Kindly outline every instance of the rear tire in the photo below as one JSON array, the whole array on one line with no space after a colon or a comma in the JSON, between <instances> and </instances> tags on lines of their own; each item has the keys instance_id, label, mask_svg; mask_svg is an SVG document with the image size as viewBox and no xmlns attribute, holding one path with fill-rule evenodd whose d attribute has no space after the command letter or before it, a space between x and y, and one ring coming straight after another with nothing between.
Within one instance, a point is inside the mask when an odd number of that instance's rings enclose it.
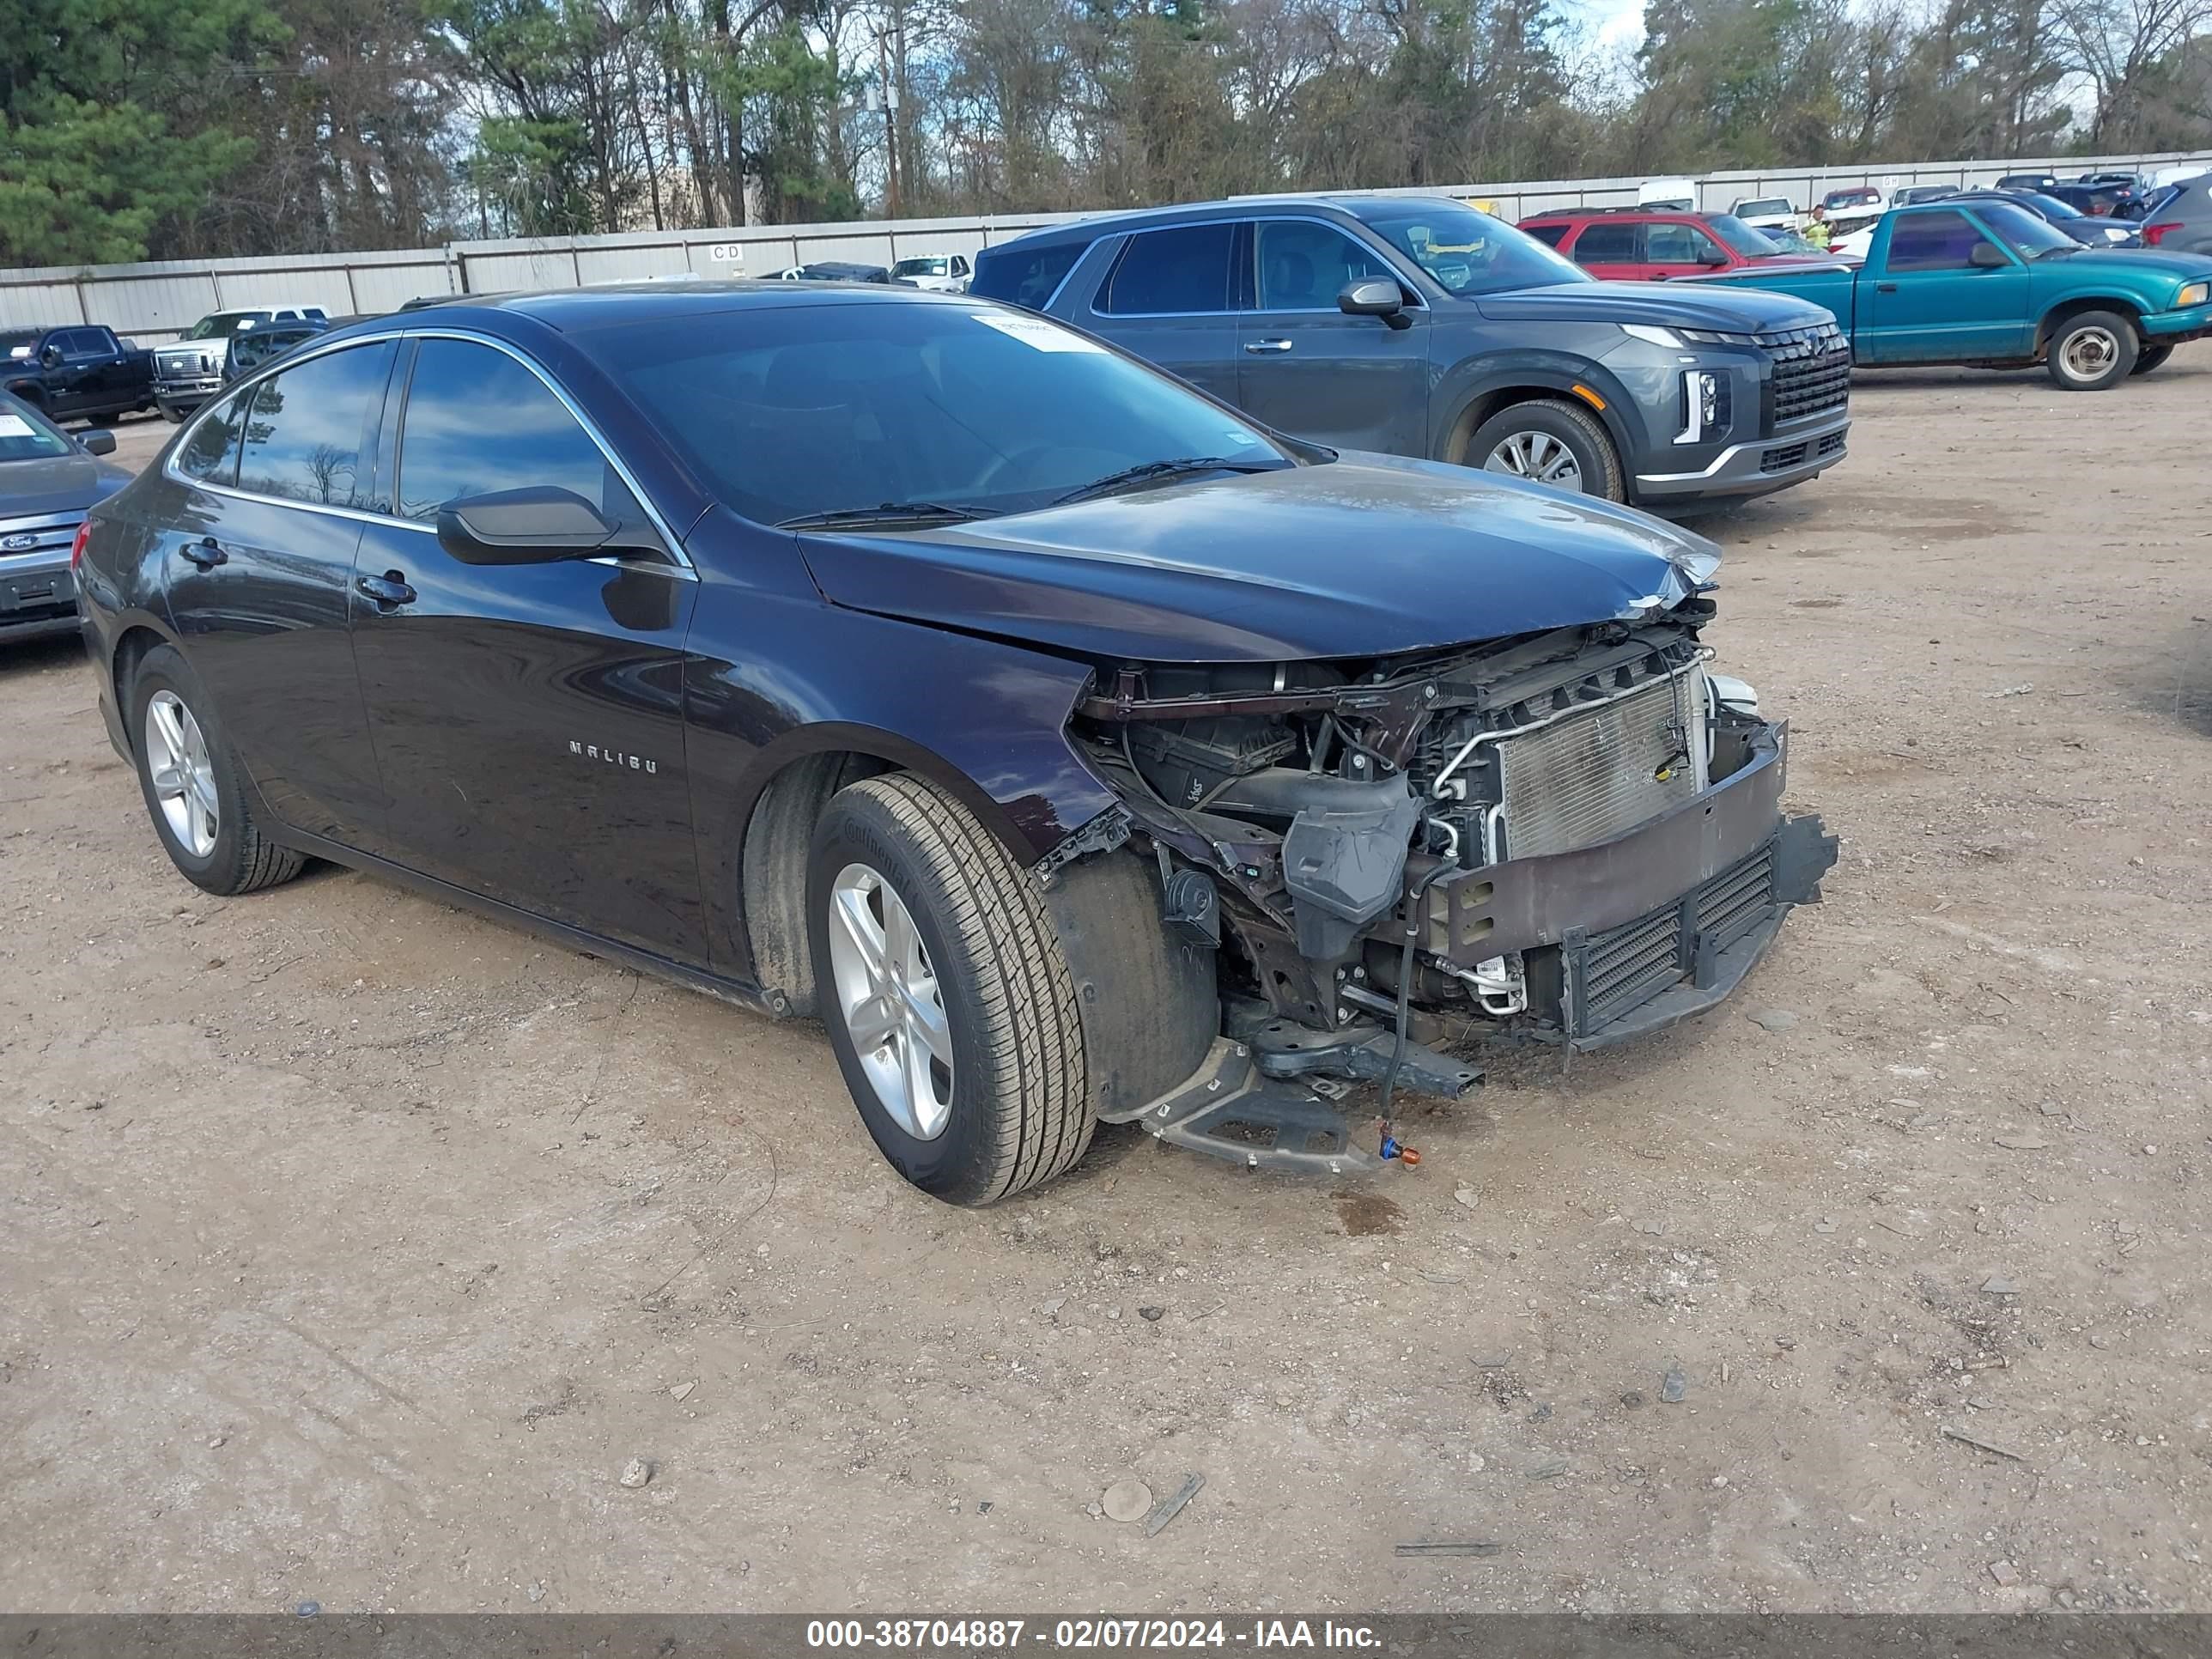
<instances>
[{"instance_id":1,"label":"rear tire","mask_svg":"<svg viewBox=\"0 0 2212 1659\"><path fill-rule=\"evenodd\" d=\"M1608 432L1590 412L1563 399L1535 399L1513 404L1485 421L1468 441L1460 463L1482 470L1499 472L1617 502L1626 500L1624 471Z\"/></svg>"},{"instance_id":2,"label":"rear tire","mask_svg":"<svg viewBox=\"0 0 2212 1659\"><path fill-rule=\"evenodd\" d=\"M2150 374L2166 362L2172 355L2175 348L2171 343L2163 343L2147 347L2140 352L2130 373L2136 377Z\"/></svg>"},{"instance_id":3,"label":"rear tire","mask_svg":"<svg viewBox=\"0 0 2212 1659\"><path fill-rule=\"evenodd\" d=\"M890 774L859 781L831 798L815 830L807 883L808 937L817 983L817 1009L862 1120L884 1157L911 1183L946 1202L984 1206L1060 1175L1081 1157L1094 1128L1084 1035L1071 976L1035 879L950 792L914 774Z\"/></svg>"},{"instance_id":4,"label":"rear tire","mask_svg":"<svg viewBox=\"0 0 2212 1659\"><path fill-rule=\"evenodd\" d=\"M175 409L165 403L156 404L159 413L163 420L172 424L179 424L185 420L186 412Z\"/></svg>"},{"instance_id":5,"label":"rear tire","mask_svg":"<svg viewBox=\"0 0 2212 1659\"><path fill-rule=\"evenodd\" d=\"M137 667L130 690L127 725L144 801L162 846L182 874L208 892L234 896L282 883L299 874L305 857L268 839L256 815L251 790L210 701L179 652L166 643L149 651Z\"/></svg>"},{"instance_id":6,"label":"rear tire","mask_svg":"<svg viewBox=\"0 0 2212 1659\"><path fill-rule=\"evenodd\" d=\"M2052 380L2061 388L2070 391L2102 391L2118 384L2130 374L2138 358L2137 336L2133 320L2115 313L2099 310L2081 312L2066 319L2053 331L2047 347L2047 370Z\"/></svg>"}]
</instances>

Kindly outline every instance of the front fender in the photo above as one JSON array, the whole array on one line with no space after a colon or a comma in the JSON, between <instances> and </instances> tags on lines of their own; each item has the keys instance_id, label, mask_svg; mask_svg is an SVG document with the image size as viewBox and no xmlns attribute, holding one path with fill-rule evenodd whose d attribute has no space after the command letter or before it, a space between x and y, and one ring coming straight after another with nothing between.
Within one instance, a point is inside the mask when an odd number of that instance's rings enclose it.
<instances>
[{"instance_id":1,"label":"front fender","mask_svg":"<svg viewBox=\"0 0 2212 1659\"><path fill-rule=\"evenodd\" d=\"M811 592L775 594L710 580L704 585L690 642L685 684L686 747L710 947L719 969L749 976L755 957L744 917L743 864L749 828L766 792L780 775L810 756L845 753L928 775L957 795L1021 864L1032 864L1117 800L1072 747L1066 728L1075 702L1091 678L1088 666L995 641L836 608Z\"/></svg>"},{"instance_id":2,"label":"front fender","mask_svg":"<svg viewBox=\"0 0 2212 1659\"><path fill-rule=\"evenodd\" d=\"M1634 459L1643 444L1643 434L1627 416L1633 402L1620 381L1602 364L1568 354L1534 349L1516 349L1466 358L1445 370L1431 396L1431 456L1438 460L1455 461L1471 410L1503 391L1539 387L1590 408L1608 430L1626 471L1634 471ZM1576 392L1577 386L1596 392L1605 405L1599 409Z\"/></svg>"}]
</instances>

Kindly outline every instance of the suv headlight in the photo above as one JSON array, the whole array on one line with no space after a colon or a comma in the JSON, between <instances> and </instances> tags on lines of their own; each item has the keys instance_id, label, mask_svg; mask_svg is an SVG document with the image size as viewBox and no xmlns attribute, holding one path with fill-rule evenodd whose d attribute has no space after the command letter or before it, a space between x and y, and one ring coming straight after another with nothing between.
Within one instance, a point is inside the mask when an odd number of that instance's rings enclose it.
<instances>
[{"instance_id":1,"label":"suv headlight","mask_svg":"<svg viewBox=\"0 0 2212 1659\"><path fill-rule=\"evenodd\" d=\"M2189 308L2205 304L2212 296L2212 283L2200 281L2183 286L2176 297L2175 308Z\"/></svg>"},{"instance_id":2,"label":"suv headlight","mask_svg":"<svg viewBox=\"0 0 2212 1659\"><path fill-rule=\"evenodd\" d=\"M1662 326L1637 324L1620 324L1622 331L1635 339L1668 350L1680 350L1685 341L1675 331Z\"/></svg>"}]
</instances>

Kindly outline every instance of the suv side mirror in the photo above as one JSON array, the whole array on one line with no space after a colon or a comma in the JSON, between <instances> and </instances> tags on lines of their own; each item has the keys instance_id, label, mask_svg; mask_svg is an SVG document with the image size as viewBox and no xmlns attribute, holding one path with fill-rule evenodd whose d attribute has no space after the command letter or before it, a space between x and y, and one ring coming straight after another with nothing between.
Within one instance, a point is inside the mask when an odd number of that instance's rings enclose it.
<instances>
[{"instance_id":1,"label":"suv side mirror","mask_svg":"<svg viewBox=\"0 0 2212 1659\"><path fill-rule=\"evenodd\" d=\"M2011 262L2002 251L1986 240L1978 240L1970 252L1969 263L1972 267L1978 269L2001 269L2008 267Z\"/></svg>"},{"instance_id":2,"label":"suv side mirror","mask_svg":"<svg viewBox=\"0 0 2212 1659\"><path fill-rule=\"evenodd\" d=\"M1700 265L1717 268L1724 267L1729 264L1728 256L1718 248L1709 245L1702 247L1697 260Z\"/></svg>"},{"instance_id":3,"label":"suv side mirror","mask_svg":"<svg viewBox=\"0 0 2212 1659\"><path fill-rule=\"evenodd\" d=\"M1339 309L1348 315L1378 317L1395 330L1411 326L1410 320L1404 316L1404 295L1395 279L1368 278L1347 282L1336 297Z\"/></svg>"},{"instance_id":4,"label":"suv side mirror","mask_svg":"<svg viewBox=\"0 0 2212 1659\"><path fill-rule=\"evenodd\" d=\"M557 487L535 486L455 499L440 508L436 520L439 543L456 561L472 565L520 565L591 556L605 547L617 528L580 495Z\"/></svg>"},{"instance_id":5,"label":"suv side mirror","mask_svg":"<svg viewBox=\"0 0 2212 1659\"><path fill-rule=\"evenodd\" d=\"M49 368L58 366L63 360L63 354L57 345L47 343L39 352L39 361L42 366Z\"/></svg>"},{"instance_id":6,"label":"suv side mirror","mask_svg":"<svg viewBox=\"0 0 2212 1659\"><path fill-rule=\"evenodd\" d=\"M78 434L78 441L84 450L93 456L103 456L113 453L117 447L117 442L112 432L105 429L88 429Z\"/></svg>"}]
</instances>

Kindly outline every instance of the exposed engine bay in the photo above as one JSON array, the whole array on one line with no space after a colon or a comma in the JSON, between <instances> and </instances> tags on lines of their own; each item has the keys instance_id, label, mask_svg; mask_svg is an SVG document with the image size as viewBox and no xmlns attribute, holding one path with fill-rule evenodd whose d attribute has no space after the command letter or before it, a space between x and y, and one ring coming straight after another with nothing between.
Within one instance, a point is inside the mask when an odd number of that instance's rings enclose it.
<instances>
[{"instance_id":1,"label":"exposed engine bay","mask_svg":"<svg viewBox=\"0 0 2212 1659\"><path fill-rule=\"evenodd\" d=\"M1226 665L1125 665L1101 676L1079 708L1073 735L1122 800L1127 818L1081 838L1088 847L1121 838L1158 865L1166 925L1192 946L1217 951L1226 1030L1215 1063L1249 1060L1257 1078L1369 1079L1453 1096L1481 1075L1430 1045L1512 1036L1589 1050L1661 1027L1721 1000L1765 948L1790 905L1813 901L1835 849L1815 820L1781 816L1787 728L1762 718L1752 688L1711 671L1698 634L1713 604L1692 594L1644 616L1387 659ZM1281 1162L1285 1135L1279 1132L1246 1162ZM1341 1158L1319 1132L1310 1158ZM1236 1079L1218 1074L1202 1091L1218 1097Z\"/></svg>"}]
</instances>

